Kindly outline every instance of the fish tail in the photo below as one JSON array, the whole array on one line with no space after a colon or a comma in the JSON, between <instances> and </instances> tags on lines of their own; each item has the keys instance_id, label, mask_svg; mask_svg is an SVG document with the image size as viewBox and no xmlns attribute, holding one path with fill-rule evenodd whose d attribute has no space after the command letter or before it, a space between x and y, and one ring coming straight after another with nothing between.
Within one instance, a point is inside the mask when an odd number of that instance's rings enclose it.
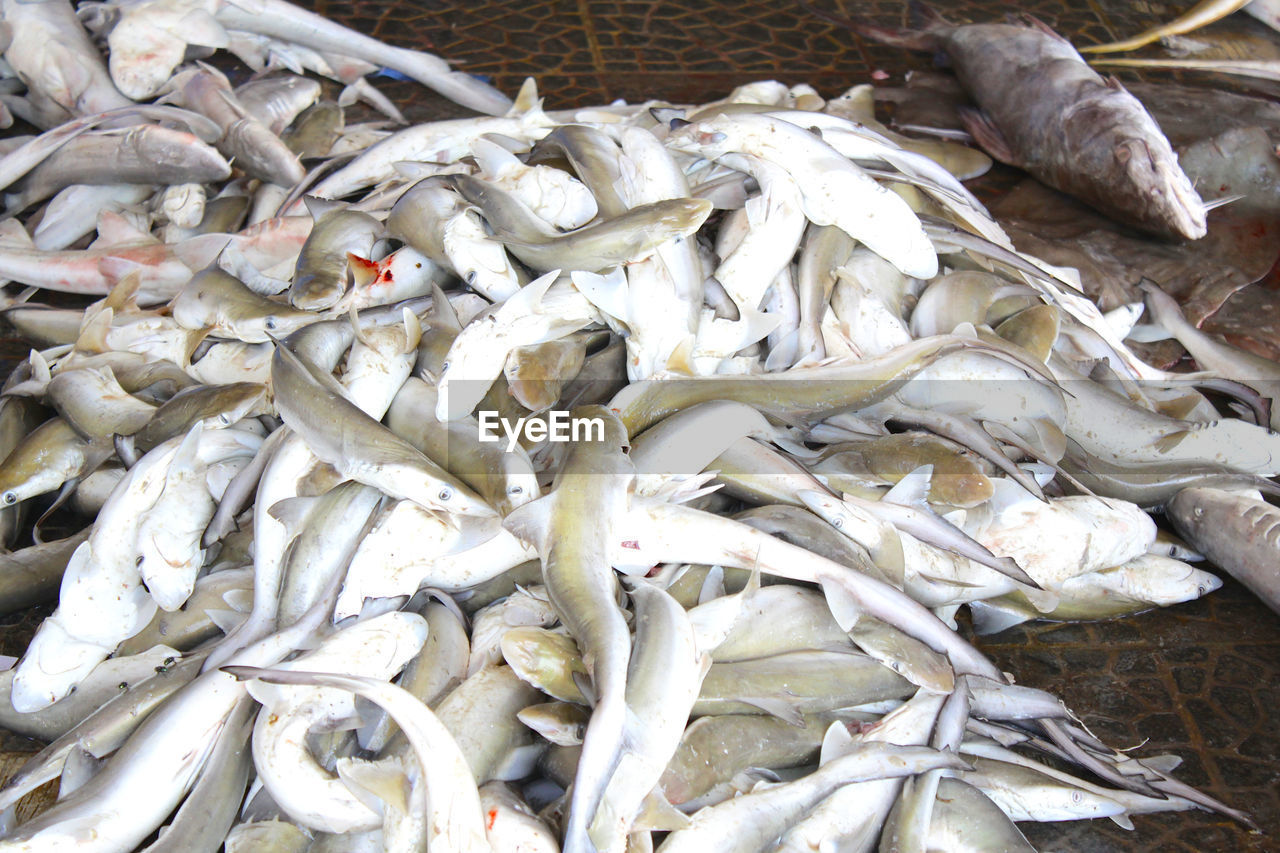
<instances>
[{"instance_id":1,"label":"fish tail","mask_svg":"<svg viewBox=\"0 0 1280 853\"><path fill-rule=\"evenodd\" d=\"M909 0L908 9L910 21L917 31L931 33L941 29L953 27L953 23L947 19L936 9L923 0Z\"/></svg>"},{"instance_id":2,"label":"fish tail","mask_svg":"<svg viewBox=\"0 0 1280 853\"><path fill-rule=\"evenodd\" d=\"M863 19L847 17L817 8L807 0L801 0L800 5L814 16L837 26L851 30L861 37L879 43L911 50L934 52L939 48L935 34L927 27L916 30L900 29L878 25ZM937 12L923 3L912 3L912 13L915 18L917 5L929 19L941 20Z\"/></svg>"}]
</instances>

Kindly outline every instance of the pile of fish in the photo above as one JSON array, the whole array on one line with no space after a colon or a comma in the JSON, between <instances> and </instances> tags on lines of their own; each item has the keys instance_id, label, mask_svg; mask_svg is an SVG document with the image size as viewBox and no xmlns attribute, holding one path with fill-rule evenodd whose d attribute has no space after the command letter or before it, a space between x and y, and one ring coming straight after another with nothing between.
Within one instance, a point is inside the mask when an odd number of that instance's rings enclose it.
<instances>
[{"instance_id":1,"label":"pile of fish","mask_svg":"<svg viewBox=\"0 0 1280 853\"><path fill-rule=\"evenodd\" d=\"M57 599L20 661L0 676L0 727L50 742L0 788L0 851L551 850L1031 850L1015 821L1057 821L1198 808L1246 817L1172 777L1177 758L1108 748L1049 692L1016 685L956 629L962 607L980 634L1032 619L1103 619L1193 599L1221 584L1189 563L1204 553L1274 597L1274 494L1280 447L1268 402L1275 365L1251 363L1188 325L1162 290L1146 286L1154 321L1190 346L1204 372L1171 375L1141 362L1123 343L1140 311L1099 312L1074 273L1020 252L963 183L991 162L966 146L901 137L876 122L867 85L827 101L811 88L763 81L702 106L649 102L548 112L529 83L513 102L430 56L381 46L279 0L86 2L80 17L110 48L106 65L65 1L0 0L8 66L27 89L2 101L46 134L7 141L0 176L12 193L0 233L0 275L18 284L103 297L82 309L38 305L27 292L4 313L35 348L5 382L0 410L0 526L8 544L30 530L35 542L0 557L0 604L6 612ZM363 76L386 65L490 114L403 127L350 125L302 69L331 77L395 115ZM211 67L182 61L224 47L267 74L236 88ZM59 802L18 824L16 801L56 778ZM1167 231L1204 215L1194 191L1172 196ZM1150 513L1164 510L1192 544L1159 533ZM1159 180L1177 179L1151 140ZM1232 401L1225 416L1198 388Z\"/></svg>"}]
</instances>

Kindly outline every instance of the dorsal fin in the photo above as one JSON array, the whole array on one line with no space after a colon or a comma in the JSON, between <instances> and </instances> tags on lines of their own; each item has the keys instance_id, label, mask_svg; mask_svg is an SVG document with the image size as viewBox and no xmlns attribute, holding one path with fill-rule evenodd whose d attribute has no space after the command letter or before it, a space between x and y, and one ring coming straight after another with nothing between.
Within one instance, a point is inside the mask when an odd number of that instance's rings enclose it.
<instances>
[{"instance_id":1,"label":"dorsal fin","mask_svg":"<svg viewBox=\"0 0 1280 853\"><path fill-rule=\"evenodd\" d=\"M503 527L521 541L537 546L541 551L541 546L548 531L553 496L548 495L516 508L503 519Z\"/></svg>"},{"instance_id":2,"label":"dorsal fin","mask_svg":"<svg viewBox=\"0 0 1280 853\"><path fill-rule=\"evenodd\" d=\"M906 475L881 498L882 501L906 506L926 506L933 470L933 464L926 464L918 467Z\"/></svg>"},{"instance_id":3,"label":"dorsal fin","mask_svg":"<svg viewBox=\"0 0 1280 853\"><path fill-rule=\"evenodd\" d=\"M456 310L439 284L433 281L431 285L432 303L432 313L446 328L461 332L462 326Z\"/></svg>"},{"instance_id":4,"label":"dorsal fin","mask_svg":"<svg viewBox=\"0 0 1280 853\"><path fill-rule=\"evenodd\" d=\"M302 200L306 208L314 221L318 221L324 216L334 211L343 209L348 206L343 202L310 195L304 195Z\"/></svg>"},{"instance_id":5,"label":"dorsal fin","mask_svg":"<svg viewBox=\"0 0 1280 853\"><path fill-rule=\"evenodd\" d=\"M473 140L471 144L471 151L484 174L491 176L499 176L509 168L520 165L520 160L506 148L491 139L481 136Z\"/></svg>"},{"instance_id":6,"label":"dorsal fin","mask_svg":"<svg viewBox=\"0 0 1280 853\"><path fill-rule=\"evenodd\" d=\"M670 803L657 787L645 796L640 809L632 823L632 831L677 831L688 827L691 822L690 818Z\"/></svg>"},{"instance_id":7,"label":"dorsal fin","mask_svg":"<svg viewBox=\"0 0 1280 853\"><path fill-rule=\"evenodd\" d=\"M103 353L109 351L106 337L111 328L115 310L109 307L104 307L87 319L81 328L75 344L75 349L80 352L87 353ZM137 275L137 272L129 274L126 278Z\"/></svg>"},{"instance_id":8,"label":"dorsal fin","mask_svg":"<svg viewBox=\"0 0 1280 853\"><path fill-rule=\"evenodd\" d=\"M367 335L360 323L358 313L353 304L348 311L348 319L353 331L356 340L372 351L377 349L376 343Z\"/></svg>"},{"instance_id":9,"label":"dorsal fin","mask_svg":"<svg viewBox=\"0 0 1280 853\"><path fill-rule=\"evenodd\" d=\"M97 223L98 238L90 245L90 249L105 249L122 245L157 244L161 242L149 232L141 229L121 214L108 208L101 211L98 216Z\"/></svg>"},{"instance_id":10,"label":"dorsal fin","mask_svg":"<svg viewBox=\"0 0 1280 853\"><path fill-rule=\"evenodd\" d=\"M102 308L109 308L118 314L134 311L138 309L137 298L141 283L141 276L139 271L134 271L121 278L112 288L101 304Z\"/></svg>"},{"instance_id":11,"label":"dorsal fin","mask_svg":"<svg viewBox=\"0 0 1280 853\"><path fill-rule=\"evenodd\" d=\"M824 734L819 755L819 766L823 765L850 752L856 745L853 737L845 723L836 720L829 726Z\"/></svg>"},{"instance_id":12,"label":"dorsal fin","mask_svg":"<svg viewBox=\"0 0 1280 853\"><path fill-rule=\"evenodd\" d=\"M0 221L0 246L25 250L35 250L35 246L30 235L20 221L15 218L8 218Z\"/></svg>"},{"instance_id":13,"label":"dorsal fin","mask_svg":"<svg viewBox=\"0 0 1280 853\"><path fill-rule=\"evenodd\" d=\"M686 336L677 344L668 357L666 367L666 372L685 376L692 376L696 374L693 363L694 345L695 341L693 336Z\"/></svg>"},{"instance_id":14,"label":"dorsal fin","mask_svg":"<svg viewBox=\"0 0 1280 853\"><path fill-rule=\"evenodd\" d=\"M346 252L346 256L348 264L348 269L352 277L353 287L357 290L363 290L375 281L380 272L380 264L350 252Z\"/></svg>"},{"instance_id":15,"label":"dorsal fin","mask_svg":"<svg viewBox=\"0 0 1280 853\"><path fill-rule=\"evenodd\" d=\"M357 797L374 809L381 809L383 803L403 815L407 815L410 809L407 777L398 757L376 761L370 761L354 758L340 758L335 764L335 770L338 776Z\"/></svg>"},{"instance_id":16,"label":"dorsal fin","mask_svg":"<svg viewBox=\"0 0 1280 853\"><path fill-rule=\"evenodd\" d=\"M512 105L507 116L520 116L540 109L542 101L539 97L535 78L527 77L522 84Z\"/></svg>"}]
</instances>

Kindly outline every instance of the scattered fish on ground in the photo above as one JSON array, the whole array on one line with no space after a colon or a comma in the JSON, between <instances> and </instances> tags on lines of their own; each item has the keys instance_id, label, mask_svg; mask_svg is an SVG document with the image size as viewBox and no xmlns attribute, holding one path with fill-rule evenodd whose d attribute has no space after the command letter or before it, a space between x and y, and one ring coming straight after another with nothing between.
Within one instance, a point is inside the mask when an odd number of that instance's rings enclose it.
<instances>
[{"instance_id":1,"label":"scattered fish on ground","mask_svg":"<svg viewBox=\"0 0 1280 853\"><path fill-rule=\"evenodd\" d=\"M1043 187L1015 191L991 214L960 182L988 169L991 159L960 144L916 141L876 124L867 86L827 100L811 88L761 80L710 104L643 104L546 111L531 80L514 100L429 54L389 47L282 1L85 3L82 20L109 49L105 60L65 0L0 0L0 47L27 90L5 104L51 134L0 159L14 189L0 231L0 274L24 292L6 314L36 345L0 390L0 606L57 602L25 652L0 678L0 727L53 741L0 789L0 808L57 777L60 801L20 824L0 813L0 852L152 850L769 850L1028 847L1014 824L1200 808L1249 824L1249 816L1174 779L1169 757L1107 748L1052 693L1018 686L956 628L963 606L981 634L1033 619L1108 619L1208 595L1221 580L1184 562L1207 556L1277 607L1275 475L1280 474L1280 435L1272 431L1277 366L1197 331L1198 322L1275 264L1275 247L1249 248L1232 235L1275 214L1274 117L1234 124L1212 140L1179 139L1186 175L1150 115L1042 25L943 26L886 39L945 48L986 113L967 122L986 148L1137 227L1187 238L1181 245L1138 236ZM342 108L361 98L398 121L400 112L364 79L383 65L490 115L404 127L346 125ZM1124 340L1164 333L1183 341L1201 370L1184 376L1144 363ZM240 86L188 57L226 48L254 69L291 68ZM1236 200L1206 219L1187 173ZM134 152L155 141L174 171L140 172ZM96 298L78 309L41 306L39 287ZM1086 135L1108 116L1122 125L1113 137L1076 138L1075 112ZM1188 543L1159 540L1153 512L1166 514ZM302 70L348 86L334 102ZM157 95L203 115L130 104ZM1053 74L1009 72L1050 57ZM63 35L44 56L28 39Z\"/></svg>"}]
</instances>

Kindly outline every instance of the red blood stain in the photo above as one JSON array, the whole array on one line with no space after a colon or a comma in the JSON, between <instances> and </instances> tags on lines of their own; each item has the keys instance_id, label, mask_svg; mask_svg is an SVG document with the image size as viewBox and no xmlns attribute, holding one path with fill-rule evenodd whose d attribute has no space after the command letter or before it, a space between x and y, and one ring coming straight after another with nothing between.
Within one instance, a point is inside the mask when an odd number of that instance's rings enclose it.
<instances>
[{"instance_id":1,"label":"red blood stain","mask_svg":"<svg viewBox=\"0 0 1280 853\"><path fill-rule=\"evenodd\" d=\"M490 809L487 815L487 821L486 828L488 831L492 831L494 827L498 813L498 809Z\"/></svg>"}]
</instances>

